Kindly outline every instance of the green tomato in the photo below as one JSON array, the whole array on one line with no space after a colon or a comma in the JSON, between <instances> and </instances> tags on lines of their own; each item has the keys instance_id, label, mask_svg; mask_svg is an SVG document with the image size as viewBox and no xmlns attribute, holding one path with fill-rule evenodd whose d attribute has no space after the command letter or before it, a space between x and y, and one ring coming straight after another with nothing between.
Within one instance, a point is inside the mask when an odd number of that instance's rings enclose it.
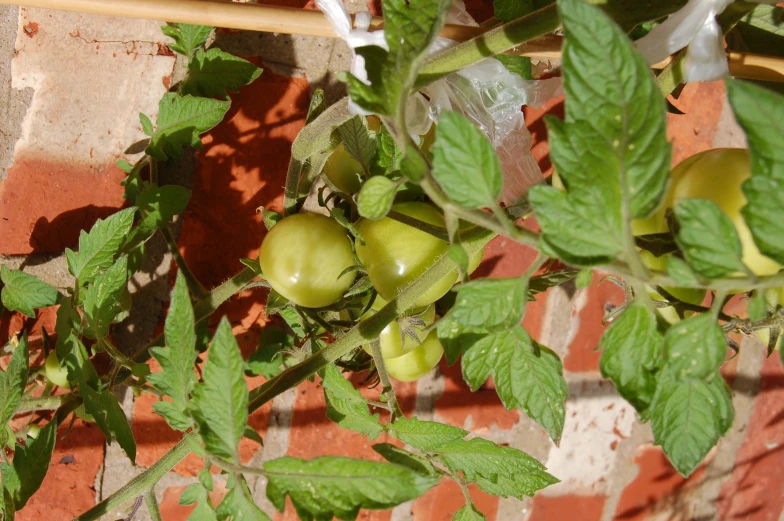
<instances>
[{"instance_id":1,"label":"green tomato","mask_svg":"<svg viewBox=\"0 0 784 521\"><path fill-rule=\"evenodd\" d=\"M45 366L45 371L47 379L53 384L67 389L70 388L70 383L69 385L67 368L61 366L57 357L55 351L51 351L46 359Z\"/></svg>"},{"instance_id":2,"label":"green tomato","mask_svg":"<svg viewBox=\"0 0 784 521\"><path fill-rule=\"evenodd\" d=\"M633 230L636 235L665 232L668 230L665 216L667 208L672 208L680 201L686 199L706 199L714 202L733 222L742 244L742 259L752 272L758 276L771 275L779 271L782 267L771 259L761 254L741 213L741 209L746 205L747 201L740 186L751 176L749 153L746 149L713 149L690 157L682 162L672 171L670 187L664 198L662 208L649 218L633 223Z\"/></svg>"},{"instance_id":3,"label":"green tomato","mask_svg":"<svg viewBox=\"0 0 784 521\"><path fill-rule=\"evenodd\" d=\"M259 261L263 276L275 291L296 304L307 308L317 308L330 305L338 301L351 286L356 276L355 271L339 276L347 268L355 264L351 242L344 228L335 221L323 215L303 213L290 216L280 221L268 232L261 245Z\"/></svg>"},{"instance_id":4,"label":"green tomato","mask_svg":"<svg viewBox=\"0 0 784 521\"><path fill-rule=\"evenodd\" d=\"M408 382L417 380L431 371L439 362L444 353L443 348L437 336L436 331L432 331L419 346L401 356L384 360L389 376L401 382Z\"/></svg>"},{"instance_id":5,"label":"green tomato","mask_svg":"<svg viewBox=\"0 0 784 521\"><path fill-rule=\"evenodd\" d=\"M379 336L380 347L385 360L401 356L415 349L421 344L425 337L423 329L433 323L435 319L435 305L431 304L423 310L415 310L410 314L393 321L384 328ZM373 314L383 308L388 303L378 295L370 311L363 318ZM406 334L404 339L401 333L401 323L416 334L418 341ZM412 325L407 326L406 322L413 318L422 321L423 327ZM362 346L368 354L372 355L372 348L368 343Z\"/></svg>"},{"instance_id":6,"label":"green tomato","mask_svg":"<svg viewBox=\"0 0 784 521\"><path fill-rule=\"evenodd\" d=\"M346 194L352 195L356 193L360 190L364 174L364 170L361 164L352 157L346 150L343 143L340 143L333 153L329 157L326 162L324 168L324 173L332 184L338 189Z\"/></svg>"},{"instance_id":7,"label":"green tomato","mask_svg":"<svg viewBox=\"0 0 784 521\"><path fill-rule=\"evenodd\" d=\"M39 436L40 432L40 427L36 424L30 424L28 428L27 434L27 438L28 437L32 439L36 439Z\"/></svg>"},{"instance_id":8,"label":"green tomato","mask_svg":"<svg viewBox=\"0 0 784 521\"><path fill-rule=\"evenodd\" d=\"M361 220L357 228L365 243L356 240L355 245L358 258L365 266L372 284L384 299L390 300L396 297L398 292L410 284L448 252L448 243L420 230L387 217L379 220ZM429 204L421 202L406 202L393 205L392 210L427 223L445 228L445 221L439 210ZM458 274L456 269L446 275L415 302L414 307L425 307L444 296L458 280ZM482 260L483 250L473 255L469 263L469 272L473 272Z\"/></svg>"}]
</instances>

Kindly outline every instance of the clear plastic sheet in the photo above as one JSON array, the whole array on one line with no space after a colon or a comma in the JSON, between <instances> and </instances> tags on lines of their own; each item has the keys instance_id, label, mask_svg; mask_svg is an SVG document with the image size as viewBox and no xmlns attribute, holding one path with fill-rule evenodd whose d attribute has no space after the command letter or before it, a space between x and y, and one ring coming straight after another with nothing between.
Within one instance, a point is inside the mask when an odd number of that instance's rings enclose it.
<instances>
[{"instance_id":1,"label":"clear plastic sheet","mask_svg":"<svg viewBox=\"0 0 784 521\"><path fill-rule=\"evenodd\" d=\"M683 8L669 16L666 21L656 27L645 36L635 42L636 47L650 65L655 64L665 59L670 55L688 46L684 69L684 80L688 82L716 80L728 74L726 55L724 51L721 31L715 18L734 0L690 0Z\"/></svg>"}]
</instances>

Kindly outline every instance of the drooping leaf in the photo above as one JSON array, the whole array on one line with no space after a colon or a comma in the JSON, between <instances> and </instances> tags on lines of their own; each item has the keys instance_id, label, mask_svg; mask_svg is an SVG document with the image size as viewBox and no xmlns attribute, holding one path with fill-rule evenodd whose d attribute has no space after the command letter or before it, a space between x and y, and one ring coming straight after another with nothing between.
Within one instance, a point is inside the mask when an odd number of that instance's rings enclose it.
<instances>
[{"instance_id":1,"label":"drooping leaf","mask_svg":"<svg viewBox=\"0 0 784 521\"><path fill-rule=\"evenodd\" d=\"M666 139L666 113L664 100L644 60L634 50L625 33L597 8L577 0L563 0L558 4L565 31L563 54L566 119L562 122L548 118L549 142L553 162L567 190L563 192L551 187L534 186L528 194L543 232L544 246L571 264L586 266L609 261L630 250L626 244L630 237L628 220L647 216L656 208L663 194L669 175L671 149Z\"/></svg>"},{"instance_id":2,"label":"drooping leaf","mask_svg":"<svg viewBox=\"0 0 784 521\"><path fill-rule=\"evenodd\" d=\"M241 477L235 478L235 484L221 502L216 509L216 516L219 521L223 521L229 518L233 521L247 520L250 521L270 521L269 517L255 505L244 478L240 476Z\"/></svg>"},{"instance_id":3,"label":"drooping leaf","mask_svg":"<svg viewBox=\"0 0 784 521\"><path fill-rule=\"evenodd\" d=\"M527 57L512 55L507 55L502 54L494 56L494 58L501 62L508 71L519 76L525 80L534 80L531 69L531 59Z\"/></svg>"},{"instance_id":4,"label":"drooping leaf","mask_svg":"<svg viewBox=\"0 0 784 521\"><path fill-rule=\"evenodd\" d=\"M104 220L99 219L88 233L81 231L79 241L79 249L76 253L66 247L66 254L69 270L81 285L89 283L102 271L111 266L133 223L136 208L127 208L116 213Z\"/></svg>"},{"instance_id":5,"label":"drooping leaf","mask_svg":"<svg viewBox=\"0 0 784 521\"><path fill-rule=\"evenodd\" d=\"M603 350L600 361L601 376L611 379L622 396L633 405L638 412L645 412L651 404L656 388L656 373L662 362L663 338L657 329L656 318L651 310L636 300L607 329L599 342Z\"/></svg>"},{"instance_id":6,"label":"drooping leaf","mask_svg":"<svg viewBox=\"0 0 784 521\"><path fill-rule=\"evenodd\" d=\"M378 414L370 414L367 401L363 398L358 390L354 388L350 381L346 380L337 366L330 364L325 367L322 381L327 407L327 417L342 427L359 433L366 436L371 440L375 439L383 432L383 428L379 421Z\"/></svg>"},{"instance_id":7,"label":"drooping leaf","mask_svg":"<svg viewBox=\"0 0 784 521\"><path fill-rule=\"evenodd\" d=\"M436 471L432 464L427 459L423 458L396 446L386 443L380 443L372 446L372 449L389 462L406 467L420 474L432 476L436 475Z\"/></svg>"},{"instance_id":8,"label":"drooping leaf","mask_svg":"<svg viewBox=\"0 0 784 521\"><path fill-rule=\"evenodd\" d=\"M679 226L676 241L688 263L699 274L712 278L719 278L745 269L742 260L742 244L733 223L727 215L723 213L715 202L703 199L687 199L678 202L675 207L675 213Z\"/></svg>"},{"instance_id":9,"label":"drooping leaf","mask_svg":"<svg viewBox=\"0 0 784 521\"><path fill-rule=\"evenodd\" d=\"M237 458L237 448L246 426L248 414L248 390L243 373L243 361L236 340L232 334L231 326L226 317L223 317L215 333L203 371L203 382L193 390L193 403L196 407L193 416L199 428L199 432L208 452L219 457L229 459Z\"/></svg>"},{"instance_id":10,"label":"drooping leaf","mask_svg":"<svg viewBox=\"0 0 784 521\"><path fill-rule=\"evenodd\" d=\"M255 353L248 359L248 365L251 372L256 375L261 375L268 379L275 377L282 371L283 359L282 351L290 348L294 346L294 337L288 333L271 325L267 325L262 331L259 338L259 347Z\"/></svg>"},{"instance_id":11,"label":"drooping leaf","mask_svg":"<svg viewBox=\"0 0 784 521\"><path fill-rule=\"evenodd\" d=\"M448 425L433 421L421 421L414 417L410 419L401 418L386 427L389 433L405 443L415 448L426 452L436 450L438 447L463 438L469 433L462 429Z\"/></svg>"},{"instance_id":12,"label":"drooping leaf","mask_svg":"<svg viewBox=\"0 0 784 521\"><path fill-rule=\"evenodd\" d=\"M518 277L500 279L481 279L458 285L454 288L457 293L455 304L449 312L448 318L459 323L465 328L489 332L509 330L522 322L527 300L527 287L525 279Z\"/></svg>"},{"instance_id":13,"label":"drooping leaf","mask_svg":"<svg viewBox=\"0 0 784 521\"><path fill-rule=\"evenodd\" d=\"M22 336L17 347L15 348L5 372L0 372L0 427L5 426L13 417L23 394L26 386L28 374L29 354L28 341L26 331ZM0 450L2 450L2 445L0 442Z\"/></svg>"},{"instance_id":14,"label":"drooping leaf","mask_svg":"<svg viewBox=\"0 0 784 521\"><path fill-rule=\"evenodd\" d=\"M499 160L492 145L486 136L466 117L455 112L443 112L436 130L436 140L433 146L433 164L432 175L453 202L467 209L478 209L495 205L503 187L503 177Z\"/></svg>"},{"instance_id":15,"label":"drooping leaf","mask_svg":"<svg viewBox=\"0 0 784 521\"><path fill-rule=\"evenodd\" d=\"M485 332L472 330L464 327L458 322L445 317L444 319L438 321L436 325L438 338L442 345L448 365L453 365L459 358L464 353L480 340L489 335Z\"/></svg>"},{"instance_id":16,"label":"drooping leaf","mask_svg":"<svg viewBox=\"0 0 784 521\"><path fill-rule=\"evenodd\" d=\"M458 440L437 449L437 454L452 472L460 472L468 482L475 482L482 489L496 495L521 499L525 496L531 497L539 490L559 481L547 472L545 467L535 459L521 451L510 447L503 447L482 438L474 438L470 440Z\"/></svg>"},{"instance_id":17,"label":"drooping leaf","mask_svg":"<svg viewBox=\"0 0 784 521\"><path fill-rule=\"evenodd\" d=\"M452 519L452 521L486 521L486 517L480 512L472 505L465 505L462 509L458 511Z\"/></svg>"},{"instance_id":18,"label":"drooping leaf","mask_svg":"<svg viewBox=\"0 0 784 521\"><path fill-rule=\"evenodd\" d=\"M116 396L110 390L104 390L100 395L100 407L105 415L105 419L106 427L133 463L135 461L136 451L136 445L130 425L126 416L120 405ZM98 423L99 415L94 414L94 417ZM107 440L110 441L110 437L107 433Z\"/></svg>"},{"instance_id":19,"label":"drooping leaf","mask_svg":"<svg viewBox=\"0 0 784 521\"><path fill-rule=\"evenodd\" d=\"M88 287L85 293L83 307L88 327L94 338L104 338L108 333L109 326L122 309L122 295L127 292L127 262L128 258L125 254L117 260L112 266L94 280Z\"/></svg>"},{"instance_id":20,"label":"drooping leaf","mask_svg":"<svg viewBox=\"0 0 784 521\"><path fill-rule=\"evenodd\" d=\"M310 461L289 457L285 457L264 463L264 469L268 477L267 496L276 508L282 512L286 505L285 497L289 496L300 518L304 521L328 521L335 517L344 520L354 520L360 508L373 509L388 509L420 496L437 483L437 478L421 475L407 468L398 465L339 457L321 457Z\"/></svg>"},{"instance_id":21,"label":"drooping leaf","mask_svg":"<svg viewBox=\"0 0 784 521\"><path fill-rule=\"evenodd\" d=\"M549 272L537 276L531 277L528 282L528 300L531 301L535 300L535 295L546 291L552 287L558 286L575 278L580 270L568 268Z\"/></svg>"},{"instance_id":22,"label":"drooping leaf","mask_svg":"<svg viewBox=\"0 0 784 521\"><path fill-rule=\"evenodd\" d=\"M669 328L664 338L664 348L665 362L673 378L680 381L695 378L706 378L717 371L725 360L727 349L725 338L721 328L710 313L696 315L676 324Z\"/></svg>"},{"instance_id":23,"label":"drooping leaf","mask_svg":"<svg viewBox=\"0 0 784 521\"><path fill-rule=\"evenodd\" d=\"M36 277L18 270L12 270L4 265L0 269L0 278L4 284L1 296L3 305L10 311L18 311L30 317L35 319L35 309L50 306L56 304L60 293L54 288Z\"/></svg>"},{"instance_id":24,"label":"drooping leaf","mask_svg":"<svg viewBox=\"0 0 784 521\"><path fill-rule=\"evenodd\" d=\"M198 49L188 63L188 73L180 87L180 92L185 95L201 96L209 98L216 97L223 100L227 100L227 91L235 93L242 87L254 82L262 74L262 69L248 61L216 48L212 48L208 50Z\"/></svg>"},{"instance_id":25,"label":"drooping leaf","mask_svg":"<svg viewBox=\"0 0 784 521\"><path fill-rule=\"evenodd\" d=\"M200 135L216 126L222 120L230 105L230 101L224 101L187 95L182 97L175 93L166 93L159 103L159 111L156 123L157 128L150 138L150 142L145 151L154 158L161 161L182 156L184 146L192 146L197 148L201 147Z\"/></svg>"},{"instance_id":26,"label":"drooping leaf","mask_svg":"<svg viewBox=\"0 0 784 521\"><path fill-rule=\"evenodd\" d=\"M656 444L661 445L665 453L678 472L684 476L689 476L697 467L710 450L726 432L732 424L734 412L729 388L720 374L715 372L708 380L690 379L679 381L665 373L660 378L653 404L651 408L651 421Z\"/></svg>"},{"instance_id":27,"label":"drooping leaf","mask_svg":"<svg viewBox=\"0 0 784 521\"><path fill-rule=\"evenodd\" d=\"M179 500L179 505L196 505L194 509L189 516L186 521L217 521L215 513L210 501L208 491L200 484L194 483L186 488L182 493Z\"/></svg>"},{"instance_id":28,"label":"drooping leaf","mask_svg":"<svg viewBox=\"0 0 784 521\"><path fill-rule=\"evenodd\" d=\"M394 201L399 185L395 182L386 177L380 176L374 176L367 180L361 187L357 200L357 208L361 216L367 219L374 220L379 220L387 215Z\"/></svg>"},{"instance_id":29,"label":"drooping leaf","mask_svg":"<svg viewBox=\"0 0 784 521\"><path fill-rule=\"evenodd\" d=\"M761 252L780 263L784 263L784 235L780 224L784 218L784 122L784 96L746 82L736 81L727 81L726 85L729 98L737 121L743 128L747 136L751 161L752 178L744 183L742 189L749 203L742 209L742 214Z\"/></svg>"},{"instance_id":30,"label":"drooping leaf","mask_svg":"<svg viewBox=\"0 0 784 521\"><path fill-rule=\"evenodd\" d=\"M187 413L187 402L194 383L194 366L197 358L195 324L195 318L185 278L181 271L178 271L177 277L165 323L164 333L167 348L154 347L149 351L161 366L162 372L150 374L147 378L148 382L168 396L172 398L173 402L161 401L153 404L153 409L164 417L172 428L185 431L193 424Z\"/></svg>"},{"instance_id":31,"label":"drooping leaf","mask_svg":"<svg viewBox=\"0 0 784 521\"><path fill-rule=\"evenodd\" d=\"M18 488L14 492L14 504L17 510L23 508L31 496L40 488L48 469L55 444L58 425L56 421L50 421L39 433L37 438L27 438L27 446L17 444L14 455L13 465L18 481Z\"/></svg>"},{"instance_id":32,"label":"drooping leaf","mask_svg":"<svg viewBox=\"0 0 784 521\"><path fill-rule=\"evenodd\" d=\"M494 0L494 9L495 17L504 22L508 22L526 15L534 10L534 4L533 0Z\"/></svg>"},{"instance_id":33,"label":"drooping leaf","mask_svg":"<svg viewBox=\"0 0 784 521\"><path fill-rule=\"evenodd\" d=\"M191 191L184 187L176 185L167 185L159 187L156 185L152 185L139 194L137 198L136 203L142 211L148 214L152 214L156 222L160 225L171 221L174 216L184 211L187 206L191 196Z\"/></svg>"},{"instance_id":34,"label":"drooping leaf","mask_svg":"<svg viewBox=\"0 0 784 521\"><path fill-rule=\"evenodd\" d=\"M213 28L208 26L186 24L182 23L171 23L161 27L162 33L174 40L174 43L168 45L170 49L189 58L195 50L203 46L206 42Z\"/></svg>"},{"instance_id":35,"label":"drooping leaf","mask_svg":"<svg viewBox=\"0 0 784 521\"><path fill-rule=\"evenodd\" d=\"M487 336L478 341L464 353L461 363L464 379L474 392L492 375L498 395L507 409L520 408L530 417L542 425L556 444L560 441L565 419L565 401L568 396L568 390L562 372L562 364L556 353L541 345L536 349L530 337L522 327L518 325L512 329Z\"/></svg>"},{"instance_id":36,"label":"drooping leaf","mask_svg":"<svg viewBox=\"0 0 784 521\"><path fill-rule=\"evenodd\" d=\"M366 175L369 173L371 162L376 153L376 137L375 132L370 131L367 126L367 120L361 116L355 116L350 119L338 127L338 132L342 142L347 152L364 168Z\"/></svg>"}]
</instances>

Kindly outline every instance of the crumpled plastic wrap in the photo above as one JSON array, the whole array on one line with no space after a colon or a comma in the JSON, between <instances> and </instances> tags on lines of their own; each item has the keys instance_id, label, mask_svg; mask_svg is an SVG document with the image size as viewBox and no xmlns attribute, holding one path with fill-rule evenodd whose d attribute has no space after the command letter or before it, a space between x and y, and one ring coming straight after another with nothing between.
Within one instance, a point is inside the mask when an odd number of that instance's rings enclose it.
<instances>
[{"instance_id":1,"label":"crumpled plastic wrap","mask_svg":"<svg viewBox=\"0 0 784 521\"><path fill-rule=\"evenodd\" d=\"M497 59L488 58L470 67L435 82L422 91L428 98L417 92L407 101L406 120L411 135L424 135L443 110L459 112L470 119L485 132L498 153L504 176L504 188L500 201L509 206L525 194L529 187L543 180L542 172L531 152L532 138L526 127L521 109L523 105L540 106L549 99L562 93L561 79L525 80L518 75L509 72ZM351 29L351 21L341 0L316 0L317 6L325 13L340 37L344 39L352 50L363 45L378 45L387 48L382 31L369 32L359 29L361 15L357 15L357 29ZM454 0L447 18L447 23L474 26L478 25L467 12L463 0ZM355 54L350 71L364 82L367 78L362 57ZM454 41L438 37L428 52L432 53L456 45ZM360 108L350 104L353 113L364 113Z\"/></svg>"},{"instance_id":2,"label":"crumpled plastic wrap","mask_svg":"<svg viewBox=\"0 0 784 521\"><path fill-rule=\"evenodd\" d=\"M670 55L688 46L684 67L684 78L685 82L712 81L725 77L729 72L723 44L721 29L716 21L716 15L720 14L734 0L690 0L683 8L669 16L666 21L655 27L645 36L635 42L636 47L649 64L653 65L665 59Z\"/></svg>"}]
</instances>

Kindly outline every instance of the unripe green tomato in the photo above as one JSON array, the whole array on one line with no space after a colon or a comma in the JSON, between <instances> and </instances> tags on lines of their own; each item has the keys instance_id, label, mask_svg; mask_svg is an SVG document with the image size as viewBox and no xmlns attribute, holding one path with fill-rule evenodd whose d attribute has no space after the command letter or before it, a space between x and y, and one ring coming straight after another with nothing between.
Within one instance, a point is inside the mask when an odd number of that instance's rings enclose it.
<instances>
[{"instance_id":1,"label":"unripe green tomato","mask_svg":"<svg viewBox=\"0 0 784 521\"><path fill-rule=\"evenodd\" d=\"M345 269L355 264L351 243L345 229L334 220L319 214L301 213L284 218L269 231L261 245L259 261L263 276L274 290L297 305L310 308L317 308L330 305L338 301L355 280L356 272L351 272L340 276Z\"/></svg>"},{"instance_id":2,"label":"unripe green tomato","mask_svg":"<svg viewBox=\"0 0 784 521\"><path fill-rule=\"evenodd\" d=\"M415 340L406 334L404 340L401 334L400 320L404 321L409 319L410 315L402 317L398 320L393 321L384 328L379 336L379 341L382 353L385 360L401 356L417 348L424 339L423 328L413 326L411 328L420 341ZM425 327L431 325L435 319L435 305L431 304L425 309L412 312L415 317L423 322ZM388 303L378 295L370 311L365 316L371 315L384 307ZM363 348L368 354L372 355L372 347L368 344L364 344Z\"/></svg>"},{"instance_id":3,"label":"unripe green tomato","mask_svg":"<svg viewBox=\"0 0 784 521\"><path fill-rule=\"evenodd\" d=\"M765 290L765 296L767 304L774 309L778 309L784 306L784 287L775 287L773 288L769 288Z\"/></svg>"},{"instance_id":4,"label":"unripe green tomato","mask_svg":"<svg viewBox=\"0 0 784 521\"><path fill-rule=\"evenodd\" d=\"M85 422L94 423L95 421L94 417L91 414L87 413L84 404L83 404L74 410L74 414L79 418Z\"/></svg>"},{"instance_id":5,"label":"unripe green tomato","mask_svg":"<svg viewBox=\"0 0 784 521\"><path fill-rule=\"evenodd\" d=\"M444 353L443 348L437 336L436 331L432 331L419 346L401 356L389 359L385 359L385 365L390 377L402 382L409 382L417 380L430 372L439 362Z\"/></svg>"},{"instance_id":6,"label":"unripe green tomato","mask_svg":"<svg viewBox=\"0 0 784 521\"><path fill-rule=\"evenodd\" d=\"M365 243L356 240L355 247L358 258L366 268L371 282L381 296L388 301L395 298L398 292L410 284L448 252L448 243L420 230L387 217L379 220L361 220L357 228ZM406 202L393 205L392 210L427 223L444 228L445 224L444 218L438 209L424 202ZM414 307L423 307L431 304L446 294L457 281L458 274L456 269L437 282L415 302ZM470 258L469 272L474 271L481 261L483 250Z\"/></svg>"},{"instance_id":7,"label":"unripe green tomato","mask_svg":"<svg viewBox=\"0 0 784 521\"><path fill-rule=\"evenodd\" d=\"M352 195L356 193L360 190L364 174L364 170L361 164L352 157L345 148L344 144L340 143L333 153L329 157L326 162L324 168L324 173L333 185L345 194ZM374 116L367 117L368 124L368 128L373 131L378 132L380 128L380 120Z\"/></svg>"},{"instance_id":8,"label":"unripe green tomato","mask_svg":"<svg viewBox=\"0 0 784 521\"><path fill-rule=\"evenodd\" d=\"M65 388L70 388L67 369L66 367L61 367L56 355L55 351L51 351L46 359L45 366L45 371L47 379L53 384Z\"/></svg>"},{"instance_id":9,"label":"unripe green tomato","mask_svg":"<svg viewBox=\"0 0 784 521\"><path fill-rule=\"evenodd\" d=\"M34 439L38 439L37 438L40 432L40 427L36 424L30 424L28 428L27 435L27 437Z\"/></svg>"}]
</instances>

